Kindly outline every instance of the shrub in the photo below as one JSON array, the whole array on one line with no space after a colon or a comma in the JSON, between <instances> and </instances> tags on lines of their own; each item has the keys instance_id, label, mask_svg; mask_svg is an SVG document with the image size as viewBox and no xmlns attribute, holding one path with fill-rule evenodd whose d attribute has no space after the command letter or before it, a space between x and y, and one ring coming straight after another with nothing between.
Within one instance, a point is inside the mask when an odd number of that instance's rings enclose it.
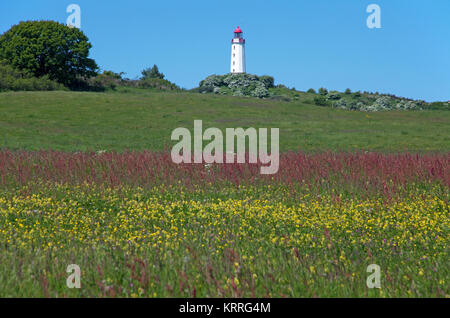
<instances>
[{"instance_id":1,"label":"shrub","mask_svg":"<svg viewBox=\"0 0 450 318\"><path fill-rule=\"evenodd\" d=\"M424 104L423 107L427 109L434 110L449 110L450 108L450 102L446 103L447 102L433 102L429 104Z\"/></svg>"},{"instance_id":2,"label":"shrub","mask_svg":"<svg viewBox=\"0 0 450 318\"><path fill-rule=\"evenodd\" d=\"M358 105L359 106L358 104L361 104L356 102L356 101L352 101L347 104L347 109L350 110L357 110L359 109Z\"/></svg>"},{"instance_id":3,"label":"shrub","mask_svg":"<svg viewBox=\"0 0 450 318\"><path fill-rule=\"evenodd\" d=\"M169 90L179 90L180 88L175 84L165 79L150 77L143 78L139 80L122 79L124 72L117 73L110 71L104 71L103 73L84 82L80 79L79 88L80 90L93 91L104 91L108 89L115 90L120 87L124 88L127 87L148 89ZM123 90L120 92L124 92Z\"/></svg>"},{"instance_id":4,"label":"shrub","mask_svg":"<svg viewBox=\"0 0 450 318\"><path fill-rule=\"evenodd\" d=\"M173 83L167 80L158 78L148 78L146 79L141 79L139 82L138 87L143 88L147 88L163 90L175 90L179 89L179 87Z\"/></svg>"},{"instance_id":5,"label":"shrub","mask_svg":"<svg viewBox=\"0 0 450 318\"><path fill-rule=\"evenodd\" d=\"M66 89L63 85L54 81L50 80L48 76L46 75L39 78L33 76L29 73L24 71L20 71L7 64L5 61L0 61L0 91L41 91L62 90Z\"/></svg>"},{"instance_id":6,"label":"shrub","mask_svg":"<svg viewBox=\"0 0 450 318\"><path fill-rule=\"evenodd\" d=\"M318 91L320 95L324 95L324 96L328 94L328 90L326 88L320 87Z\"/></svg>"},{"instance_id":7,"label":"shrub","mask_svg":"<svg viewBox=\"0 0 450 318\"><path fill-rule=\"evenodd\" d=\"M341 95L337 92L332 92L328 94L327 97L328 100L337 100L341 99Z\"/></svg>"},{"instance_id":8,"label":"shrub","mask_svg":"<svg viewBox=\"0 0 450 318\"><path fill-rule=\"evenodd\" d=\"M203 94L206 93L213 93L214 91L214 87L212 86L202 86L198 88L198 92Z\"/></svg>"},{"instance_id":9,"label":"shrub","mask_svg":"<svg viewBox=\"0 0 450 318\"><path fill-rule=\"evenodd\" d=\"M274 78L272 76L264 75L259 78L260 80L268 90L268 88L273 88L274 86Z\"/></svg>"},{"instance_id":10,"label":"shrub","mask_svg":"<svg viewBox=\"0 0 450 318\"><path fill-rule=\"evenodd\" d=\"M338 100L334 102L333 103L333 107L343 109L347 109L347 104L345 100L341 99L339 100Z\"/></svg>"},{"instance_id":11,"label":"shrub","mask_svg":"<svg viewBox=\"0 0 450 318\"><path fill-rule=\"evenodd\" d=\"M164 79L165 75L163 73L159 72L159 70L156 64L153 64L155 65L151 68L144 69L141 73L142 75L142 79L146 80L147 79Z\"/></svg>"},{"instance_id":12,"label":"shrub","mask_svg":"<svg viewBox=\"0 0 450 318\"><path fill-rule=\"evenodd\" d=\"M104 76L109 76L107 77L113 78L117 80L122 80L122 77L125 73L124 72L116 73L112 71L105 70L103 73Z\"/></svg>"},{"instance_id":13,"label":"shrub","mask_svg":"<svg viewBox=\"0 0 450 318\"><path fill-rule=\"evenodd\" d=\"M316 92L313 88L309 88L311 89L308 89L307 93L316 94Z\"/></svg>"},{"instance_id":14,"label":"shrub","mask_svg":"<svg viewBox=\"0 0 450 318\"><path fill-rule=\"evenodd\" d=\"M224 85L223 78L223 76L215 75L216 74L209 76L205 79L200 82L199 87L202 88L210 87L212 88L216 87L220 87Z\"/></svg>"},{"instance_id":15,"label":"shrub","mask_svg":"<svg viewBox=\"0 0 450 318\"><path fill-rule=\"evenodd\" d=\"M225 87L220 87L219 90L219 92L217 92L221 95L229 95L231 94L231 90L229 88L224 86Z\"/></svg>"},{"instance_id":16,"label":"shrub","mask_svg":"<svg viewBox=\"0 0 450 318\"><path fill-rule=\"evenodd\" d=\"M348 88L345 90L345 94L350 95L352 93L350 88Z\"/></svg>"},{"instance_id":17,"label":"shrub","mask_svg":"<svg viewBox=\"0 0 450 318\"><path fill-rule=\"evenodd\" d=\"M123 80L122 79L123 72L119 73L116 73L112 71L104 71L103 73L96 76L88 80L88 84L93 88L99 88L110 89L114 90L119 86L126 86ZM102 90L100 89L92 89L95 90Z\"/></svg>"},{"instance_id":18,"label":"shrub","mask_svg":"<svg viewBox=\"0 0 450 318\"><path fill-rule=\"evenodd\" d=\"M315 96L314 99L314 104L320 106L327 106L328 104L328 102L325 96L319 95L320 96Z\"/></svg>"},{"instance_id":19,"label":"shrub","mask_svg":"<svg viewBox=\"0 0 450 318\"><path fill-rule=\"evenodd\" d=\"M422 110L424 105L422 101L415 101L417 102L411 101L401 101L395 105L395 108L401 110Z\"/></svg>"},{"instance_id":20,"label":"shrub","mask_svg":"<svg viewBox=\"0 0 450 318\"><path fill-rule=\"evenodd\" d=\"M274 78L266 75L259 77L256 75L244 73L240 74L230 74L232 73L224 75L213 75L209 76L200 82L199 87L197 91L201 93L213 93L225 95L240 96L250 96L260 98L265 98L270 96L269 89L274 87Z\"/></svg>"},{"instance_id":21,"label":"shrub","mask_svg":"<svg viewBox=\"0 0 450 318\"><path fill-rule=\"evenodd\" d=\"M356 91L358 92L353 93L353 97L358 98L360 98L362 95L360 91Z\"/></svg>"},{"instance_id":22,"label":"shrub","mask_svg":"<svg viewBox=\"0 0 450 318\"><path fill-rule=\"evenodd\" d=\"M255 97L260 98L264 98L269 96L269 92L267 88L262 84L258 85L257 86L251 93L252 96Z\"/></svg>"},{"instance_id":23,"label":"shrub","mask_svg":"<svg viewBox=\"0 0 450 318\"><path fill-rule=\"evenodd\" d=\"M241 89L237 89L237 90L232 91L232 96L242 97L246 96L242 90Z\"/></svg>"},{"instance_id":24,"label":"shrub","mask_svg":"<svg viewBox=\"0 0 450 318\"><path fill-rule=\"evenodd\" d=\"M364 106L360 108L360 110L365 111L371 112L394 109L393 104L393 102L391 98L387 96L382 96L377 98L373 104L368 104L370 105L365 104Z\"/></svg>"}]
</instances>

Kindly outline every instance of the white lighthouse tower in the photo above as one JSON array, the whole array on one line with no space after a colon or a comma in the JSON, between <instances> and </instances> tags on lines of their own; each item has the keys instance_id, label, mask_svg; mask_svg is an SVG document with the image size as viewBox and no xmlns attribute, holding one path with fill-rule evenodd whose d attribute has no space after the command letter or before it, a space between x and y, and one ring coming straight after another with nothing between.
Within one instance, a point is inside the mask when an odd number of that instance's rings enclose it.
<instances>
[{"instance_id":1,"label":"white lighthouse tower","mask_svg":"<svg viewBox=\"0 0 450 318\"><path fill-rule=\"evenodd\" d=\"M243 34L242 30L238 26L234 32L234 37L232 40L231 64L230 73L246 73L245 55L245 39L243 38Z\"/></svg>"}]
</instances>

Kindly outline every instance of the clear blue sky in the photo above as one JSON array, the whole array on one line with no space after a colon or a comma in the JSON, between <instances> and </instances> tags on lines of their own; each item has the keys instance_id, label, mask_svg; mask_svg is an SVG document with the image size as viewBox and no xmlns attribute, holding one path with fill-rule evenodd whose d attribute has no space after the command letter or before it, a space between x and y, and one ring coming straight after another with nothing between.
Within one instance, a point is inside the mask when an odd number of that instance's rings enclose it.
<instances>
[{"instance_id":1,"label":"clear blue sky","mask_svg":"<svg viewBox=\"0 0 450 318\"><path fill-rule=\"evenodd\" d=\"M274 76L276 82L302 90L323 87L330 89L343 90L348 87L354 90L377 91L430 101L450 99L450 0L292 0L260 1L254 0L215 1L135 0L121 1L93 0L42 0L38 1L20 0L1 0L0 5L0 33L4 32L19 21L49 19L66 23L67 16L66 8L71 2L81 7L82 28L93 44L91 55L103 70L124 71L129 78L138 77L143 68L157 64L168 79L185 88L196 87L199 81L211 74L223 74L229 72L230 46L233 31L238 25L243 29L246 40L247 72L261 75L266 74ZM373 2L381 7L382 29L368 29L366 25L366 7Z\"/></svg>"}]
</instances>

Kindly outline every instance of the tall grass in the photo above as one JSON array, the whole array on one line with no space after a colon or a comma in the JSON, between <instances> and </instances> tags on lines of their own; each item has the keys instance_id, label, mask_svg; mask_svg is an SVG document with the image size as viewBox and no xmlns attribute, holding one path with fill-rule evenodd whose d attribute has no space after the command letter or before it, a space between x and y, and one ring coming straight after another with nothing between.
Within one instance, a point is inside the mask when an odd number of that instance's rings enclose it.
<instances>
[{"instance_id":1,"label":"tall grass","mask_svg":"<svg viewBox=\"0 0 450 318\"><path fill-rule=\"evenodd\" d=\"M260 175L260 164L182 164L178 165L173 163L169 152L126 152L122 153L110 152L105 153L81 152L74 153L54 151L17 151L1 150L0 155L0 186L4 187L19 186L38 181L43 181L72 184L93 183L115 188L124 185L148 188L161 185L198 189L204 187L210 187L212 192L225 185L242 186L270 185L288 188L294 195L299 188L312 193L347 194L367 196L380 195L391 197L404 193L410 192L410 188L418 189L432 185L438 185L445 189L450 187L450 154L428 154L422 155L405 153L391 154L356 152L357 153L341 152L337 153L329 152L310 154L299 152L281 153L278 173L271 175Z\"/></svg>"}]
</instances>

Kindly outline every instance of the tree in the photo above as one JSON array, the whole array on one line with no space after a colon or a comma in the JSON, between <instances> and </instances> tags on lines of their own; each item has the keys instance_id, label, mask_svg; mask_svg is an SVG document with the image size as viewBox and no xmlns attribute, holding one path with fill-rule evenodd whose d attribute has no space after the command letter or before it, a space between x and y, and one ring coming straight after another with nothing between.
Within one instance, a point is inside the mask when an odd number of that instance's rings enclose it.
<instances>
[{"instance_id":1,"label":"tree","mask_svg":"<svg viewBox=\"0 0 450 318\"><path fill-rule=\"evenodd\" d=\"M165 75L162 73L160 73L158 68L156 64L151 68L149 68L145 69L141 72L143 80L153 78L164 79Z\"/></svg>"},{"instance_id":2,"label":"tree","mask_svg":"<svg viewBox=\"0 0 450 318\"><path fill-rule=\"evenodd\" d=\"M84 33L80 30L76 28L71 28L63 24L53 21L26 21L13 26L0 37L0 59L6 60L9 64L18 69L29 72L38 78L47 75L51 79L70 87L74 86L79 82L80 78L84 79L97 75L98 66L95 61L89 58L89 51L92 46Z\"/></svg>"}]
</instances>

